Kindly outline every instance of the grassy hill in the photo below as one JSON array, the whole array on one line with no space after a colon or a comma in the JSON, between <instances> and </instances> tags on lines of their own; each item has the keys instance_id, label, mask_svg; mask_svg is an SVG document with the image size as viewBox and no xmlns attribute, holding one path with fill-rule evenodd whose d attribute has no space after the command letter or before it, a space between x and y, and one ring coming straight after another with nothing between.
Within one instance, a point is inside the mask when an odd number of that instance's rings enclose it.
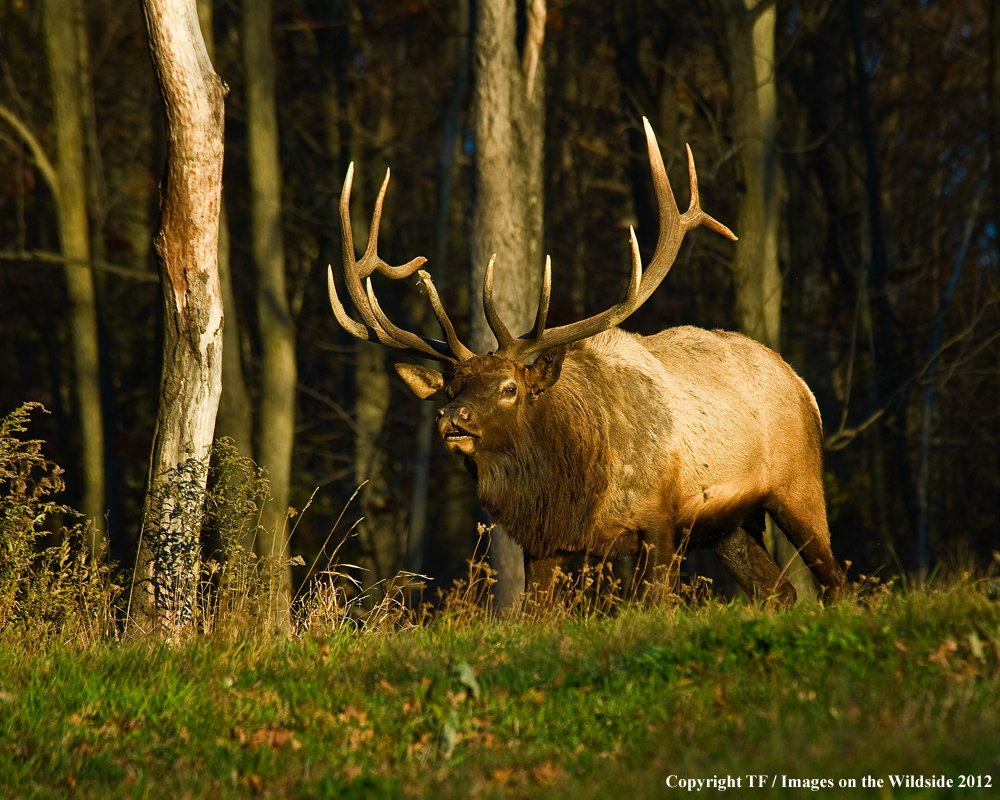
<instances>
[{"instance_id":1,"label":"grassy hill","mask_svg":"<svg viewBox=\"0 0 1000 800\"><path fill-rule=\"evenodd\" d=\"M457 797L653 798L689 794L681 780L729 780L737 794L794 796L997 797L1000 787L1000 605L994 584L965 580L937 590L890 591L880 587L830 608L801 605L788 613L707 601L691 607L626 608L611 616L562 614L503 621L473 615L396 629L359 631L348 626L281 640L232 630L179 645L49 642L7 635L0 640L0 787L11 797ZM954 788L893 788L891 776L950 777ZM862 787L868 777L885 782L881 788ZM971 776L975 789L957 788Z\"/></svg>"}]
</instances>

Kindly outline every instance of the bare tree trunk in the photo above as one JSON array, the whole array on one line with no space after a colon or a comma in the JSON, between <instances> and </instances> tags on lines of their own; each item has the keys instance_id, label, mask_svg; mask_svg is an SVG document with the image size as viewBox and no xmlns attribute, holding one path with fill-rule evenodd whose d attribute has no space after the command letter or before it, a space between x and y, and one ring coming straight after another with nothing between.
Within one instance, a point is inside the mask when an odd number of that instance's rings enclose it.
<instances>
[{"instance_id":1,"label":"bare tree trunk","mask_svg":"<svg viewBox=\"0 0 1000 800\"><path fill-rule=\"evenodd\" d=\"M864 279L867 284L867 306L870 310L872 410L880 407L886 394L885 379L896 369L899 358L894 330L893 314L886 285L890 264L889 232L883 206L878 146L869 100L869 77L863 26L863 14L859 0L850 0L847 4L851 30L851 54L861 143L864 149L865 165L865 182L869 241L865 244L870 256L864 264ZM907 518L906 530L917 528L919 524L918 502L904 437L884 434L884 425L880 423L871 427L872 457L877 469L883 471L884 479L876 475L875 482L896 487L902 502L902 509ZM918 544L914 556L920 572L926 574L928 552ZM905 407L908 389L903 390L900 405ZM896 464L892 472L885 468L887 461Z\"/></svg>"},{"instance_id":2,"label":"bare tree trunk","mask_svg":"<svg viewBox=\"0 0 1000 800\"><path fill-rule=\"evenodd\" d=\"M522 53L517 50L516 0L484 0L476 5L473 48L474 70L473 98L475 139L474 192L470 302L470 346L479 353L496 347L481 306L475 299L481 296L486 266L491 255L497 253L497 274L494 298L496 309L516 336L530 328L534 320L541 280L542 261L544 102L544 71L541 55L546 12L544 0L528 0L526 33ZM523 557L517 544L498 527L492 534L491 559L498 574L494 593L496 609L501 610L515 605L524 588Z\"/></svg>"},{"instance_id":3,"label":"bare tree trunk","mask_svg":"<svg viewBox=\"0 0 1000 800\"><path fill-rule=\"evenodd\" d=\"M433 271L439 286L447 285L447 270L449 227L455 154L469 75L469 13L469 0L459 0L456 4L455 35L452 42L455 76L440 152ZM406 569L412 572L421 572L422 559L428 510L427 506L431 455L436 407L430 402L419 402L416 426L414 472L407 546Z\"/></svg>"},{"instance_id":4,"label":"bare tree trunk","mask_svg":"<svg viewBox=\"0 0 1000 800\"><path fill-rule=\"evenodd\" d=\"M718 0L723 13L731 60L729 68L734 110L733 129L742 183L742 193L739 197L737 222L740 239L736 246L733 268L736 297L735 317L741 331L776 351L780 351L781 277L778 261L778 236L780 201L780 175L775 143L777 120L777 97L774 52L775 7L772 3L765 10L755 9L760 0Z\"/></svg>"},{"instance_id":5,"label":"bare tree trunk","mask_svg":"<svg viewBox=\"0 0 1000 800\"><path fill-rule=\"evenodd\" d=\"M67 262L65 272L70 308L70 323L83 459L84 490L83 511L93 527L89 543L92 553L97 553L103 544L105 496L104 437L100 391L99 344L93 272L85 265L91 258L86 190L85 143L81 97L80 53L74 0L44 0L43 11L57 133L56 194L59 230L63 254L78 263Z\"/></svg>"},{"instance_id":6,"label":"bare tree trunk","mask_svg":"<svg viewBox=\"0 0 1000 800\"><path fill-rule=\"evenodd\" d=\"M357 426L355 453L355 481L361 488L359 498L364 517L359 526L359 535L366 554L367 570L363 575L363 585L367 589L377 582L390 579L397 572L400 548L392 518L386 509L385 459L381 443L381 433L388 413L391 387L386 365L386 349L360 340L355 346L355 419Z\"/></svg>"},{"instance_id":7,"label":"bare tree trunk","mask_svg":"<svg viewBox=\"0 0 1000 800\"><path fill-rule=\"evenodd\" d=\"M217 266L217 245L223 152L224 94L222 82L212 69L198 25L195 0L144 0L143 7L149 40L167 121L167 165L162 187L160 224L154 239L164 298L164 352L159 405L143 531L137 567L138 594L133 600L144 627L162 626L169 630L190 622L194 613L199 565L199 541L206 473L221 388L223 309Z\"/></svg>"},{"instance_id":8,"label":"bare tree trunk","mask_svg":"<svg viewBox=\"0 0 1000 800\"><path fill-rule=\"evenodd\" d=\"M287 298L281 207L282 178L279 157L279 143L275 91L275 69L271 33L272 6L270 0L246 0L243 4L243 49L246 77L248 166L250 177L253 250L257 271L257 309L261 343L261 395L257 436L257 462L268 470L272 499L264 510L257 545L261 557L288 558L287 521L295 419L297 375L294 326ZM282 626L289 621L291 593L290 567L281 568L275 608L275 622Z\"/></svg>"},{"instance_id":9,"label":"bare tree trunk","mask_svg":"<svg viewBox=\"0 0 1000 800\"><path fill-rule=\"evenodd\" d=\"M220 225L218 255L219 274L225 317L222 376L222 391L215 429L215 438L229 437L243 456L252 457L252 405L245 381L242 360L241 334L233 288L231 269L229 228L224 198L220 208ZM249 548L251 543L244 543Z\"/></svg>"},{"instance_id":10,"label":"bare tree trunk","mask_svg":"<svg viewBox=\"0 0 1000 800\"><path fill-rule=\"evenodd\" d=\"M737 148L742 190L738 200L737 227L740 238L736 245L733 266L735 297L734 314L740 331L780 353L782 281L778 257L778 242L781 200L780 169L776 146L777 118L777 89L774 45L776 13L775 5L764 0L717 0L723 18L730 55L729 71L733 100L733 131ZM818 585L794 548L768 517L764 540L768 549L787 575L800 596L817 596Z\"/></svg>"},{"instance_id":11,"label":"bare tree trunk","mask_svg":"<svg viewBox=\"0 0 1000 800\"><path fill-rule=\"evenodd\" d=\"M224 195L220 207L218 251L218 267L225 319L223 343L222 390L216 422L215 439L230 438L243 456L252 457L252 407L244 377L240 331L231 274L229 226ZM213 0L198 0L198 10L200 26L210 60L215 61L215 46L212 22ZM243 543L248 549L252 547L252 542Z\"/></svg>"}]
</instances>

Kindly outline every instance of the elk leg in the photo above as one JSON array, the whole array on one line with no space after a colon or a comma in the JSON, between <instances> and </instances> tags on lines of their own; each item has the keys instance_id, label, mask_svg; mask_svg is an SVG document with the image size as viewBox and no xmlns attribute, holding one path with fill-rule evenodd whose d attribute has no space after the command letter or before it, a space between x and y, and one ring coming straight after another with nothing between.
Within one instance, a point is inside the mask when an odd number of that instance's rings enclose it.
<instances>
[{"instance_id":1,"label":"elk leg","mask_svg":"<svg viewBox=\"0 0 1000 800\"><path fill-rule=\"evenodd\" d=\"M778 604L791 607L797 599L797 593L759 541L749 532L744 525L724 536L712 549L724 567L750 598L764 599L776 594Z\"/></svg>"},{"instance_id":2,"label":"elk leg","mask_svg":"<svg viewBox=\"0 0 1000 800\"><path fill-rule=\"evenodd\" d=\"M825 512L825 506L821 486L818 491L811 491L806 498L796 498L794 502L787 499L779 499L767 504L767 510L792 544L798 549L804 562L827 589L835 592L845 584L846 576L839 563L835 560L830 545L830 535Z\"/></svg>"},{"instance_id":3,"label":"elk leg","mask_svg":"<svg viewBox=\"0 0 1000 800\"><path fill-rule=\"evenodd\" d=\"M526 591L549 592L553 589L557 568L565 572L566 554L558 554L544 558L536 558L525 554L524 559Z\"/></svg>"},{"instance_id":4,"label":"elk leg","mask_svg":"<svg viewBox=\"0 0 1000 800\"><path fill-rule=\"evenodd\" d=\"M655 524L641 529L638 536L639 548L636 560L636 568L633 580L634 594L638 594L644 591L643 587L661 587L671 594L676 594L679 586L680 564L683 556L675 546L673 526Z\"/></svg>"}]
</instances>

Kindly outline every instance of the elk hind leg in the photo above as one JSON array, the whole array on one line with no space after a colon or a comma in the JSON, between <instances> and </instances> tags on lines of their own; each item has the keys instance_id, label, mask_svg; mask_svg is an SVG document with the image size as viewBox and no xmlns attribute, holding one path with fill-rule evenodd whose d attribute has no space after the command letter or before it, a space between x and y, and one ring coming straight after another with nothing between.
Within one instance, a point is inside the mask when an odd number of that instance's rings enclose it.
<instances>
[{"instance_id":1,"label":"elk hind leg","mask_svg":"<svg viewBox=\"0 0 1000 800\"><path fill-rule=\"evenodd\" d=\"M749 597L764 600L775 596L778 605L791 606L796 602L797 593L759 541L744 524L724 536L713 548L718 559Z\"/></svg>"},{"instance_id":2,"label":"elk hind leg","mask_svg":"<svg viewBox=\"0 0 1000 800\"><path fill-rule=\"evenodd\" d=\"M822 487L819 485L798 495L777 498L766 504L767 510L792 544L799 552L803 561L826 589L835 592L846 583L846 575L832 553Z\"/></svg>"}]
</instances>

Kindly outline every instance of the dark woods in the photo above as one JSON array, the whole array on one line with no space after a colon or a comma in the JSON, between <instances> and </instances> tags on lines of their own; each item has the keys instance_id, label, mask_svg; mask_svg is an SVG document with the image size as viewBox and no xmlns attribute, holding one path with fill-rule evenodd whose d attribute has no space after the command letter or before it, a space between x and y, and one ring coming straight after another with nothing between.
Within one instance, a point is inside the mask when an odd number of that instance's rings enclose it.
<instances>
[{"instance_id":1,"label":"dark woods","mask_svg":"<svg viewBox=\"0 0 1000 800\"><path fill-rule=\"evenodd\" d=\"M802 2L777 0L775 25L776 119L766 196L778 207L777 258L780 271L780 351L812 388L822 412L826 438L825 486L834 553L860 572L928 569L938 560L960 566L987 559L1000 541L1000 316L997 247L997 86L1000 27L991 35L988 0ZM276 2L271 32L286 316L268 317L258 236L261 229L248 84L264 56L245 47L253 22L239 0L219 0L209 11L215 69L227 84L222 269L231 279L225 345L246 391L223 398L226 432L255 455L274 434L264 398L272 375L265 350L275 323L294 332L294 435L288 503L300 511L319 486L290 543L310 564L351 496L367 480L331 541L335 545L360 515L366 517L339 557L368 568L366 583L410 567L447 582L461 570L475 543L473 482L429 430L429 421L391 370L392 359L343 333L329 311L325 267L341 257L337 205L348 162L355 161L352 215L356 247L367 241L368 217L387 167L394 169L382 223L380 255L393 265L423 254L461 335L468 324L473 159L470 24L477 5L458 2ZM39 400L53 413L32 418L30 436L46 440L46 456L65 467L70 505L104 508L112 558L131 564L145 491L160 377L162 314L152 245L165 152L163 122L139 4L86 0L67 2L79 59L65 69L76 81L84 165L76 174L62 157L61 104L43 9L58 4L13 0L0 8L0 412ZM543 253L553 258L553 326L599 312L623 296L629 280L628 225L634 225L647 262L658 231L640 118L653 122L680 206L688 205L683 143L691 143L711 213L743 236L737 217L740 196L754 190L741 164L733 81L742 4L718 0L549 3L542 56L545 107ZM688 235L669 278L624 328L648 334L676 324L735 330L740 324L733 245L706 230ZM86 436L81 414L79 292L67 281L64 255L92 266L97 421ZM380 282L376 290L389 318L440 337L414 280ZM74 202L86 209L88 233L71 253L64 228Z\"/></svg>"}]
</instances>

